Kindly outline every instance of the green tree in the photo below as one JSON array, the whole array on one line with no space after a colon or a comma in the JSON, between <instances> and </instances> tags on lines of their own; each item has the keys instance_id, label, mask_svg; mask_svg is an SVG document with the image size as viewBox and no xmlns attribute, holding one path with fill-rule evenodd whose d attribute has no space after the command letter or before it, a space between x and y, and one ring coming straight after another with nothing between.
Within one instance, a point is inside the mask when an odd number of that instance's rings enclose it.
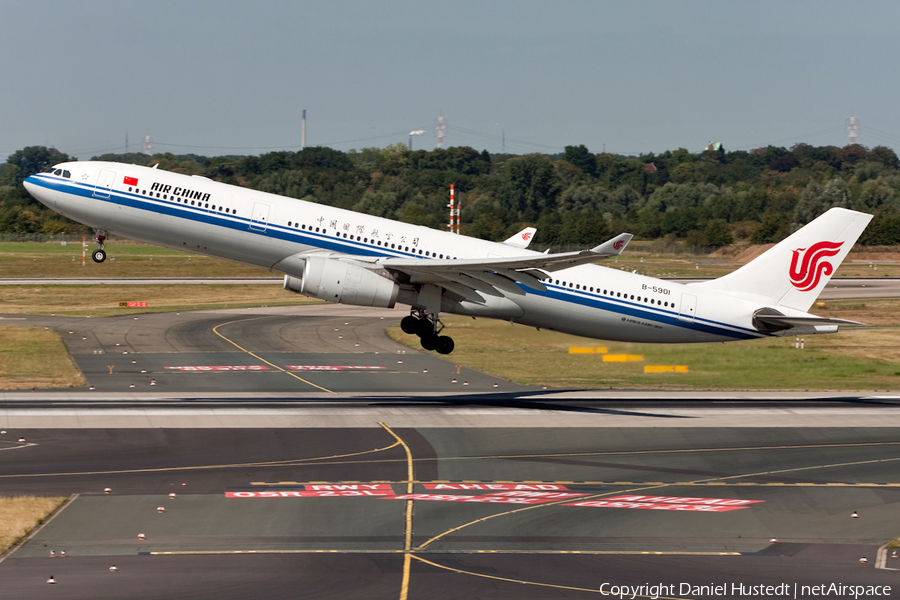
<instances>
[{"instance_id":1,"label":"green tree","mask_svg":"<svg viewBox=\"0 0 900 600\"><path fill-rule=\"evenodd\" d=\"M729 245L733 243L733 237L727 222L723 219L711 219L707 224L703 232L710 246L719 247Z\"/></svg>"},{"instance_id":2,"label":"green tree","mask_svg":"<svg viewBox=\"0 0 900 600\"><path fill-rule=\"evenodd\" d=\"M546 209L556 207L556 200L561 190L561 183L552 163L545 155L532 154L508 160L504 165L500 174L497 195L502 207L513 212L521 221L533 221Z\"/></svg>"},{"instance_id":3,"label":"green tree","mask_svg":"<svg viewBox=\"0 0 900 600\"><path fill-rule=\"evenodd\" d=\"M596 176L597 170L597 164L596 157L583 145L576 146L566 146L562 159L577 167L590 176Z\"/></svg>"},{"instance_id":4,"label":"green tree","mask_svg":"<svg viewBox=\"0 0 900 600\"><path fill-rule=\"evenodd\" d=\"M872 148L868 154L868 160L876 162L890 169L900 169L900 160L892 149L880 145Z\"/></svg>"},{"instance_id":5,"label":"green tree","mask_svg":"<svg viewBox=\"0 0 900 600\"><path fill-rule=\"evenodd\" d=\"M839 207L850 208L850 194L846 183L840 178L834 178L823 185L815 181L810 183L801 193L794 212L794 222L800 225L808 223L832 207Z\"/></svg>"}]
</instances>

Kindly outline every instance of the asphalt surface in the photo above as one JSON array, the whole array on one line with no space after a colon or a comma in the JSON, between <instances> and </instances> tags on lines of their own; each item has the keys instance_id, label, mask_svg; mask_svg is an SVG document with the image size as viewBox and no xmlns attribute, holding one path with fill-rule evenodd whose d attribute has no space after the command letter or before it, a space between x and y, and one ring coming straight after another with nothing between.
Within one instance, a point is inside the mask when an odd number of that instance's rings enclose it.
<instances>
[{"instance_id":1,"label":"asphalt surface","mask_svg":"<svg viewBox=\"0 0 900 600\"><path fill-rule=\"evenodd\" d=\"M607 584L706 584L893 584L897 573L873 568L875 559L900 506L900 429L737 429L484 429L480 430L394 429L412 455L413 493L440 496L415 500L411 514L409 592L411 598L499 598L585 597ZM5 436L24 436L31 445L0 453L0 485L5 493L79 494L77 498L0 565L5 595L28 598L215 597L305 597L350 598L399 597L402 584L407 502L389 497L290 497L290 492L313 486L383 486L392 497L406 493L409 461L405 450L386 429L323 430L319 429L15 430ZM624 497L755 500L734 511L710 512L566 505L570 502ZM561 486L581 498L530 505L453 501L460 496L504 498L500 485L524 487L529 493ZM287 497L225 497L230 494L284 493ZM669 597L706 598L716 594L673 594ZM52 574L60 582L54 587L43 582ZM429 486L470 488L433 490Z\"/></svg>"},{"instance_id":2,"label":"asphalt surface","mask_svg":"<svg viewBox=\"0 0 900 600\"><path fill-rule=\"evenodd\" d=\"M611 585L663 585L662 598L764 597L732 590L731 585L799 585L797 598L818 597L801 586L826 584L900 586L896 572L875 568L877 549L895 535L900 496L900 398L886 395L787 395L781 400L750 394L718 394L718 400L700 401L685 393L572 393L515 386L392 342L382 329L402 313L334 306L256 311L224 311L100 319L33 317L11 323L56 327L95 390L2 394L0 410L0 494L78 495L18 549L0 561L0 596L14 598L575 598L595 596ZM169 367L265 366L269 369L220 371L165 369ZM288 366L357 368L299 371ZM727 585L726 593L691 586ZM635 597L653 597L650 587Z\"/></svg>"},{"instance_id":3,"label":"asphalt surface","mask_svg":"<svg viewBox=\"0 0 900 600\"><path fill-rule=\"evenodd\" d=\"M493 390L497 379L438 358L436 354L413 350L386 337L384 327L399 320L405 312L340 306L315 305L302 307L168 313L103 318L3 315L4 324L51 327L58 331L82 373L96 392L223 393L242 391L249 393L404 393L427 392L453 393L463 388ZM504 382L505 391L533 389Z\"/></svg>"}]
</instances>

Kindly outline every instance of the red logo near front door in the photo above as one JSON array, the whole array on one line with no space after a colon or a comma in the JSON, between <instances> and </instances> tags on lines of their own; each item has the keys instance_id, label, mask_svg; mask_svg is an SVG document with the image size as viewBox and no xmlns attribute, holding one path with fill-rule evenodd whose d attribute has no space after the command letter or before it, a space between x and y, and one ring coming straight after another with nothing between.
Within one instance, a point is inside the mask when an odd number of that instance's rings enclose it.
<instances>
[{"instance_id":1,"label":"red logo near front door","mask_svg":"<svg viewBox=\"0 0 900 600\"><path fill-rule=\"evenodd\" d=\"M823 274L829 277L834 271L834 265L822 259L837 255L844 242L831 242L823 241L815 244L806 249L802 248L792 251L792 258L789 275L792 285L800 291L809 291L817 287Z\"/></svg>"}]
</instances>

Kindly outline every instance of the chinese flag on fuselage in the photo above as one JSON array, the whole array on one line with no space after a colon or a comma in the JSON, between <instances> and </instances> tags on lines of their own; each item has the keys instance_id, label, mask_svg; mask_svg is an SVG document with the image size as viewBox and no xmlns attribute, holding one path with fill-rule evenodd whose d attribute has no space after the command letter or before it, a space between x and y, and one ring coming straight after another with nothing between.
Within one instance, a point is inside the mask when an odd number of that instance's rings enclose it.
<instances>
[{"instance_id":1,"label":"chinese flag on fuselage","mask_svg":"<svg viewBox=\"0 0 900 600\"><path fill-rule=\"evenodd\" d=\"M138 179L133 177L125 176L124 179L124 184L126 185L133 186L137 186L138 182Z\"/></svg>"}]
</instances>

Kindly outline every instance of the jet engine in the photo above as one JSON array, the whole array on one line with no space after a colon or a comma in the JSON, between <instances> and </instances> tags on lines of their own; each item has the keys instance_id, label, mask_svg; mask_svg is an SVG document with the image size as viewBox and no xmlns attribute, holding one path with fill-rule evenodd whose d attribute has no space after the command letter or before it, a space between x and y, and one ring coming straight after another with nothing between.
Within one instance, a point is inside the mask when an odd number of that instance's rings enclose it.
<instances>
[{"instance_id":1,"label":"jet engine","mask_svg":"<svg viewBox=\"0 0 900 600\"><path fill-rule=\"evenodd\" d=\"M306 258L302 279L285 274L284 289L297 293L335 303L386 308L393 308L399 292L399 285L392 280L356 263L324 257L312 256Z\"/></svg>"}]
</instances>

